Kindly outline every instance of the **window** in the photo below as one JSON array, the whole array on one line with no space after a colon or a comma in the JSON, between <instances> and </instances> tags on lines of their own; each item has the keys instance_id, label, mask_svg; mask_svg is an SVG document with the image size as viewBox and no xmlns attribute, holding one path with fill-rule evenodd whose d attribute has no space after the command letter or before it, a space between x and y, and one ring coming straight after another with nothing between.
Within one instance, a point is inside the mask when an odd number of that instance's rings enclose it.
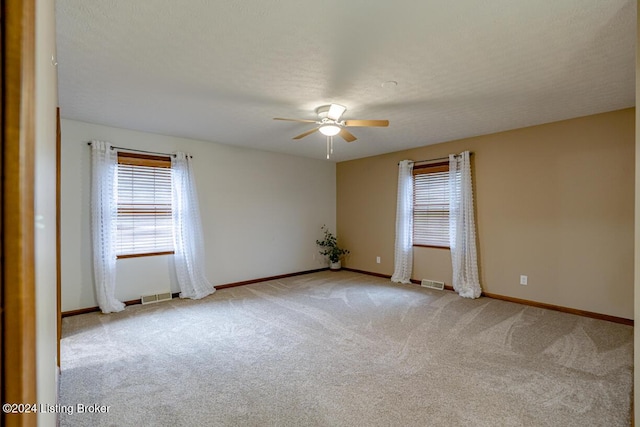
<instances>
[{"instance_id":1,"label":"window","mask_svg":"<svg viewBox=\"0 0 640 427\"><path fill-rule=\"evenodd\" d=\"M413 246L423 246L449 248L449 163L447 161L421 166L415 166L413 170L414 179L413 204Z\"/></svg>"},{"instance_id":2,"label":"window","mask_svg":"<svg viewBox=\"0 0 640 427\"><path fill-rule=\"evenodd\" d=\"M172 230L172 210L171 159L168 157L118 152L117 179L117 258L166 254L170 254L174 252Z\"/></svg>"}]
</instances>

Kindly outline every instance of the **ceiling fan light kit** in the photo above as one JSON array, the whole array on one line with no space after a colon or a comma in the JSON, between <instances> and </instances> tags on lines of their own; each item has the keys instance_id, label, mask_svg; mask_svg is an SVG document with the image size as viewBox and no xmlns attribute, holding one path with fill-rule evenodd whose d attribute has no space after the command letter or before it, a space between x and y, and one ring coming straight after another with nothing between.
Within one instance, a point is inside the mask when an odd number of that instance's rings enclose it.
<instances>
[{"instance_id":1,"label":"ceiling fan light kit","mask_svg":"<svg viewBox=\"0 0 640 427\"><path fill-rule=\"evenodd\" d=\"M319 130L323 135L328 136L334 136L338 134L341 130L340 126L333 124L324 124L319 127Z\"/></svg>"},{"instance_id":2,"label":"ceiling fan light kit","mask_svg":"<svg viewBox=\"0 0 640 427\"><path fill-rule=\"evenodd\" d=\"M306 123L314 123L319 126L294 137L292 139L300 139L318 131L327 137L327 160L333 152L333 136L338 135L348 142L355 141L357 138L346 129L346 127L386 127L390 124L388 120L340 120L347 108L339 104L331 104L318 107L315 111L318 116L318 120L279 118L274 118L274 120L296 121Z\"/></svg>"}]
</instances>

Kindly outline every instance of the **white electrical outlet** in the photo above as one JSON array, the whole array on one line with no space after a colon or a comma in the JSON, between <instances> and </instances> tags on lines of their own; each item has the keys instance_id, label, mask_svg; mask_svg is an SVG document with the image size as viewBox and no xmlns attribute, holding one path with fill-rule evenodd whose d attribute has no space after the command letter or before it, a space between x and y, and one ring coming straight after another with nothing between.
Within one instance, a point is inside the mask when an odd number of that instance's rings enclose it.
<instances>
[{"instance_id":1,"label":"white electrical outlet","mask_svg":"<svg viewBox=\"0 0 640 427\"><path fill-rule=\"evenodd\" d=\"M524 275L521 275L520 278L520 285L527 285L528 283L528 276Z\"/></svg>"},{"instance_id":2,"label":"white electrical outlet","mask_svg":"<svg viewBox=\"0 0 640 427\"><path fill-rule=\"evenodd\" d=\"M379 264L381 263L381 258L382 257L378 256L376 258L376 263Z\"/></svg>"}]
</instances>

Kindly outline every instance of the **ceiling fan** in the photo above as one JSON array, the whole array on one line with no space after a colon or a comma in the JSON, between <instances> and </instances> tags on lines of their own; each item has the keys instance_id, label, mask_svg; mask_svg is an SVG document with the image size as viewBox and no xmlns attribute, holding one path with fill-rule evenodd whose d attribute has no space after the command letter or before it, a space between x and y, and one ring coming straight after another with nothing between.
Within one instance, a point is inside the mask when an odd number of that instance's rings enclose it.
<instances>
[{"instance_id":1,"label":"ceiling fan","mask_svg":"<svg viewBox=\"0 0 640 427\"><path fill-rule=\"evenodd\" d=\"M308 123L316 123L318 126L292 138L294 139L301 139L317 131L328 137L332 137L336 135L340 136L347 142L354 142L357 138L345 128L350 127L386 127L390 124L388 120L340 120L347 108L338 104L331 104L323 106L317 108L318 120L295 119L283 118L274 118L274 120L281 120Z\"/></svg>"}]
</instances>

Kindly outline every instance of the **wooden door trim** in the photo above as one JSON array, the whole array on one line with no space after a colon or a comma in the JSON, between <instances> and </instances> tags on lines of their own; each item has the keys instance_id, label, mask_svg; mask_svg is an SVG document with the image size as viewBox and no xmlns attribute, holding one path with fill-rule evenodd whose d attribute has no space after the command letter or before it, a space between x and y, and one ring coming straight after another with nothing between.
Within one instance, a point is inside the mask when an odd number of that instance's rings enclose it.
<instances>
[{"instance_id":1,"label":"wooden door trim","mask_svg":"<svg viewBox=\"0 0 640 427\"><path fill-rule=\"evenodd\" d=\"M35 403L37 398L36 367L35 284L34 223L35 75L35 0L2 0L2 19L1 40L2 48L1 79L2 131L0 145L0 160L2 176L0 183L0 232L2 239L0 258L1 273L0 277L2 320L2 364L1 397L2 403ZM13 415L2 412L0 424L8 426L30 426L38 423L36 414Z\"/></svg>"}]
</instances>

